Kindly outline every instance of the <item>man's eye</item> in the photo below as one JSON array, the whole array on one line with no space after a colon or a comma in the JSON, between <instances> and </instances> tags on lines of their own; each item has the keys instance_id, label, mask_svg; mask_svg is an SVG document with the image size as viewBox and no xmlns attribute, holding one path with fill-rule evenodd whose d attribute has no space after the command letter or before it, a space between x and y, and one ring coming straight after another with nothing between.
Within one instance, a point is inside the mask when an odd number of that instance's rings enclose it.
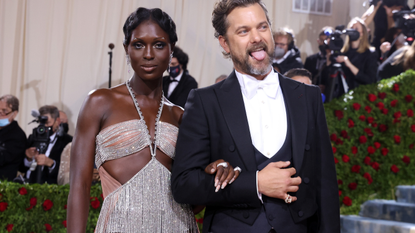
<instances>
[{"instance_id":1,"label":"man's eye","mask_svg":"<svg viewBox=\"0 0 415 233\"><path fill-rule=\"evenodd\" d=\"M242 30L237 33L243 35L247 33L247 30Z\"/></svg>"}]
</instances>

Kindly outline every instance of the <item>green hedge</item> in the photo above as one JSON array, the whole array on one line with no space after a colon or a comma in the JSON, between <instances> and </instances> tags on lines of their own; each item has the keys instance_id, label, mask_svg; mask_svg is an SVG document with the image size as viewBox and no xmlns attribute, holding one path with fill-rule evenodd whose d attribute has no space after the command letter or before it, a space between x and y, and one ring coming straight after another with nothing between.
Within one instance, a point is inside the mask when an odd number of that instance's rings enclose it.
<instances>
[{"instance_id":1,"label":"green hedge","mask_svg":"<svg viewBox=\"0 0 415 233\"><path fill-rule=\"evenodd\" d=\"M347 94L325 105L326 115L335 158L339 188L340 201L342 214L358 214L361 204L365 201L371 199L394 199L395 185L415 185L415 150L414 146L415 140L415 123L414 119L415 101L415 72L410 70L400 75L389 79L383 80L379 83L361 86L351 91Z\"/></svg>"}]
</instances>

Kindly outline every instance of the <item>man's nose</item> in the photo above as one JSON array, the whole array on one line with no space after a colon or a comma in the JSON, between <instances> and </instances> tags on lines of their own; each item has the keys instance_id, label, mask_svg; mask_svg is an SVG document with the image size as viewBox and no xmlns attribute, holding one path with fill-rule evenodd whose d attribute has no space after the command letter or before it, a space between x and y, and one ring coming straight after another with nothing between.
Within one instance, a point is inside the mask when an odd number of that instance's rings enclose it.
<instances>
[{"instance_id":1,"label":"man's nose","mask_svg":"<svg viewBox=\"0 0 415 233\"><path fill-rule=\"evenodd\" d=\"M256 29L252 29L250 35L250 39L251 43L257 43L261 41L262 39L262 38L260 34Z\"/></svg>"}]
</instances>

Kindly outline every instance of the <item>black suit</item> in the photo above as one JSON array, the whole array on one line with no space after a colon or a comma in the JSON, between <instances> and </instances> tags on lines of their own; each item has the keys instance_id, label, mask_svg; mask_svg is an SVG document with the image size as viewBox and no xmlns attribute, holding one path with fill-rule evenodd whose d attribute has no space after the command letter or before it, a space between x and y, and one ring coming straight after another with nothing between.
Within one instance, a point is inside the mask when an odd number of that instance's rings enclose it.
<instances>
[{"instance_id":1,"label":"black suit","mask_svg":"<svg viewBox=\"0 0 415 233\"><path fill-rule=\"evenodd\" d=\"M45 166L42 172L41 180L41 184L45 182L49 184L57 184L57 179L60 163L61 158L61 154L66 145L72 141L72 136L68 135L69 134L65 134L61 136L56 136L57 138L55 143L49 155L49 158L54 160L56 162L55 166L52 171L49 171L49 167ZM31 172L30 177L29 179L30 183L36 183L36 177L37 171L40 167L39 165L35 170ZM29 147L32 147L32 135L30 135L28 140L29 142ZM25 172L30 168L26 167L25 167Z\"/></svg>"},{"instance_id":2,"label":"black suit","mask_svg":"<svg viewBox=\"0 0 415 233\"><path fill-rule=\"evenodd\" d=\"M182 107L185 105L187 98L189 94L192 89L197 89L198 85L195 79L186 72L188 71L184 71L182 76L178 84L173 91L170 96L166 98L173 103ZM164 76L163 79L163 90L166 97L168 92L170 81L170 76Z\"/></svg>"},{"instance_id":3,"label":"black suit","mask_svg":"<svg viewBox=\"0 0 415 233\"><path fill-rule=\"evenodd\" d=\"M254 148L251 138L240 86L234 71L226 80L208 87L192 91L189 95L179 132L176 150L176 155L172 169L172 190L175 201L197 205L207 205L203 231L207 232L220 221L229 221L222 225L220 230L216 227L217 232L238 232L234 229L248 229L255 222L263 207L257 195L256 179L257 165ZM293 224L305 224L308 228L308 232L340 232L340 222L338 189L332 149L329 139L327 126L319 88L294 81L279 75L279 80L283 93L291 127L292 143L292 162L302 180L298 192L294 194L299 198L295 203L283 205L291 215ZM205 173L204 168L210 163L222 158L234 167L239 166L242 170L240 176L230 185L215 194L214 188L214 176ZM273 226L278 231L279 226Z\"/></svg>"},{"instance_id":4,"label":"black suit","mask_svg":"<svg viewBox=\"0 0 415 233\"><path fill-rule=\"evenodd\" d=\"M27 140L24 132L15 120L8 125L0 129L0 180L6 179L9 181L11 181L16 177L19 165L23 160L25 156L25 152Z\"/></svg>"}]
</instances>

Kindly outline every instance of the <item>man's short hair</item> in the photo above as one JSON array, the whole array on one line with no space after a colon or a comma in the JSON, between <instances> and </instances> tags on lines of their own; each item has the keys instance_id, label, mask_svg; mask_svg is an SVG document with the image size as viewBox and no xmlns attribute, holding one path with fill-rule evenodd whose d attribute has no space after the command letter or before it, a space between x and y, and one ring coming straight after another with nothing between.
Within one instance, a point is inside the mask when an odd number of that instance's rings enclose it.
<instances>
[{"instance_id":1,"label":"man's short hair","mask_svg":"<svg viewBox=\"0 0 415 233\"><path fill-rule=\"evenodd\" d=\"M46 105L39 108L39 112L41 116L42 115L50 114L52 118L56 120L59 116L59 111L57 107L50 105Z\"/></svg>"},{"instance_id":2,"label":"man's short hair","mask_svg":"<svg viewBox=\"0 0 415 233\"><path fill-rule=\"evenodd\" d=\"M189 59L188 55L181 49L177 46L176 45L173 51L173 57L177 58L178 61L181 66L182 64L182 67L184 71L187 70L187 66Z\"/></svg>"},{"instance_id":3,"label":"man's short hair","mask_svg":"<svg viewBox=\"0 0 415 233\"><path fill-rule=\"evenodd\" d=\"M286 28L277 28L275 32L273 34L274 39L281 36L287 37L287 44L288 46L294 42L295 43L294 35L292 29Z\"/></svg>"},{"instance_id":4,"label":"man's short hair","mask_svg":"<svg viewBox=\"0 0 415 233\"><path fill-rule=\"evenodd\" d=\"M290 70L285 73L284 75L290 78L297 76L303 76L308 77L311 81L312 79L312 75L307 69L301 68L294 68Z\"/></svg>"},{"instance_id":5,"label":"man's short hair","mask_svg":"<svg viewBox=\"0 0 415 233\"><path fill-rule=\"evenodd\" d=\"M8 107L11 108L12 111L18 111L19 109L19 102L18 98L10 94L8 94L0 97L0 101L5 101Z\"/></svg>"},{"instance_id":6,"label":"man's short hair","mask_svg":"<svg viewBox=\"0 0 415 233\"><path fill-rule=\"evenodd\" d=\"M319 34L319 36L326 35L324 36L328 36L327 33L331 33L330 34L335 31L333 27L329 26L326 26L322 28Z\"/></svg>"},{"instance_id":7,"label":"man's short hair","mask_svg":"<svg viewBox=\"0 0 415 233\"><path fill-rule=\"evenodd\" d=\"M214 35L217 39L219 36L224 36L226 39L226 32L229 27L227 19L227 17L235 8L240 7L246 7L257 3L261 6L265 13L269 25L271 25L271 23L268 16L268 12L264 3L260 0L219 0L215 5L214 9L212 13L212 24L215 29L215 31Z\"/></svg>"}]
</instances>

